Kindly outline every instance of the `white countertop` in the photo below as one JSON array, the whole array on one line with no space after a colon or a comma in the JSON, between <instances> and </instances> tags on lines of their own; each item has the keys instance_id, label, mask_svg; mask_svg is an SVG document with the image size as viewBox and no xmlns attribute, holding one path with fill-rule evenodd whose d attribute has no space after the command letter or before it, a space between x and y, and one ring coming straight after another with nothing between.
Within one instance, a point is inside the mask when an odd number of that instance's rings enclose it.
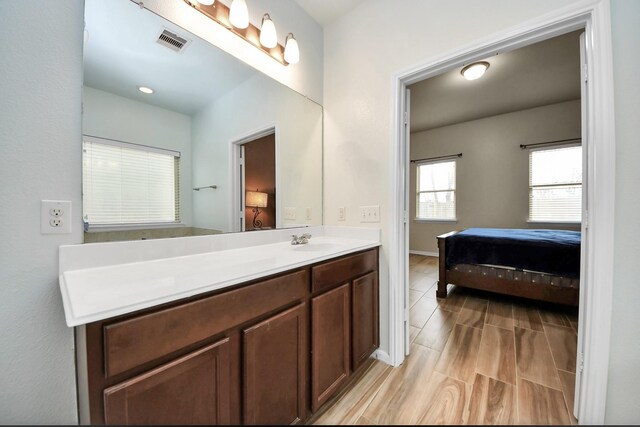
<instances>
[{"instance_id":1,"label":"white countertop","mask_svg":"<svg viewBox=\"0 0 640 427\"><path fill-rule=\"evenodd\" d=\"M164 303L223 288L350 253L375 247L380 245L379 239L371 239L371 232L363 238L353 238L354 233L344 233L350 237L335 236L335 232L330 235L313 236L308 244L292 246L289 241L255 245L237 248L109 265L95 267L61 270L59 278L67 325L72 327L132 312ZM84 245L89 250L96 250L90 245Z\"/></svg>"}]
</instances>

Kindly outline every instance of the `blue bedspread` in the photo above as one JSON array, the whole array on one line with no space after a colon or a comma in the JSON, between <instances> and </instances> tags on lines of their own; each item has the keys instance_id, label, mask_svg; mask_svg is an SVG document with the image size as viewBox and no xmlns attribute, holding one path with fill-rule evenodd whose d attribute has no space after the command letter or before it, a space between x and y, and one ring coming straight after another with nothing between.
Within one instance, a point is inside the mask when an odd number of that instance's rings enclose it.
<instances>
[{"instance_id":1,"label":"blue bedspread","mask_svg":"<svg viewBox=\"0 0 640 427\"><path fill-rule=\"evenodd\" d=\"M456 264L488 264L505 266L548 273L578 279L580 270L580 232L563 230L527 229L469 228L446 239L446 262L447 268Z\"/></svg>"}]
</instances>

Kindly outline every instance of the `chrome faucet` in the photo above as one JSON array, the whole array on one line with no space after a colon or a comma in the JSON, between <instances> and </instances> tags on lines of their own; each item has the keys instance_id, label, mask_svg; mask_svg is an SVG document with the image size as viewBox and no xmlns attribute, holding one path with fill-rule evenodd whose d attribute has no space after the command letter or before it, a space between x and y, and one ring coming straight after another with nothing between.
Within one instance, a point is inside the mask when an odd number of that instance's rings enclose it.
<instances>
[{"instance_id":1,"label":"chrome faucet","mask_svg":"<svg viewBox=\"0 0 640 427\"><path fill-rule=\"evenodd\" d=\"M292 235L292 238L291 245L297 245L304 244L308 243L309 239L312 237L311 234L305 233L300 236L294 235Z\"/></svg>"}]
</instances>

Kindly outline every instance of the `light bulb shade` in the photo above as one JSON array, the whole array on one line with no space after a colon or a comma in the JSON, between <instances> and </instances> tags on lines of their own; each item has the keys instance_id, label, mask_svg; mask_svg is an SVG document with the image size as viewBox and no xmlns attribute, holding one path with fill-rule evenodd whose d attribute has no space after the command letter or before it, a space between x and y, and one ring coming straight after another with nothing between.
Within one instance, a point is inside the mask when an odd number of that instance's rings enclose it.
<instances>
[{"instance_id":1,"label":"light bulb shade","mask_svg":"<svg viewBox=\"0 0 640 427\"><path fill-rule=\"evenodd\" d=\"M299 62L299 49L298 44L292 33L289 33L286 38L284 54L284 58L287 63L291 64L295 64Z\"/></svg>"},{"instance_id":2,"label":"light bulb shade","mask_svg":"<svg viewBox=\"0 0 640 427\"><path fill-rule=\"evenodd\" d=\"M487 62L483 61L481 62L477 62L466 66L461 70L461 74L463 75L465 79L470 80L474 80L480 78L485 72L488 69L490 64Z\"/></svg>"},{"instance_id":3,"label":"light bulb shade","mask_svg":"<svg viewBox=\"0 0 640 427\"><path fill-rule=\"evenodd\" d=\"M263 208L267 207L268 194L263 192L258 192L246 191L246 198L245 205L248 207L256 207Z\"/></svg>"},{"instance_id":4,"label":"light bulb shade","mask_svg":"<svg viewBox=\"0 0 640 427\"><path fill-rule=\"evenodd\" d=\"M262 23L260 33L260 43L265 47L270 48L274 48L277 44L277 35L275 26L269 15L265 14L262 19Z\"/></svg>"},{"instance_id":5,"label":"light bulb shade","mask_svg":"<svg viewBox=\"0 0 640 427\"><path fill-rule=\"evenodd\" d=\"M199 4L210 6L214 4L215 0L196 0Z\"/></svg>"},{"instance_id":6,"label":"light bulb shade","mask_svg":"<svg viewBox=\"0 0 640 427\"><path fill-rule=\"evenodd\" d=\"M229 15L229 20L232 25L237 28L244 29L249 26L249 18L247 6L245 0L233 0L231 4Z\"/></svg>"}]
</instances>

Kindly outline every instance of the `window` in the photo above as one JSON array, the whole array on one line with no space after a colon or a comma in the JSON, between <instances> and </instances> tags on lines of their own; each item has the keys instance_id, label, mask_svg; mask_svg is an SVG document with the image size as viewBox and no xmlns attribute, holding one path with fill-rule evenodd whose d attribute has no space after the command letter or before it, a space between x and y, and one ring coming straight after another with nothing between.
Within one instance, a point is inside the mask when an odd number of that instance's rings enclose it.
<instances>
[{"instance_id":1,"label":"window","mask_svg":"<svg viewBox=\"0 0 640 427\"><path fill-rule=\"evenodd\" d=\"M456 220L455 194L456 184L456 161L453 160L438 162L424 163L417 165L417 188L416 219L435 220Z\"/></svg>"},{"instance_id":2,"label":"window","mask_svg":"<svg viewBox=\"0 0 640 427\"><path fill-rule=\"evenodd\" d=\"M535 222L580 222L582 209L581 205L582 185L582 146L566 146L559 148L532 150L529 155L529 183L530 187L529 196L529 220Z\"/></svg>"},{"instance_id":3,"label":"window","mask_svg":"<svg viewBox=\"0 0 640 427\"><path fill-rule=\"evenodd\" d=\"M88 227L97 226L115 226L160 223L176 223L180 221L179 165L180 153L171 151L99 138L85 136L83 142L83 218Z\"/></svg>"}]
</instances>

